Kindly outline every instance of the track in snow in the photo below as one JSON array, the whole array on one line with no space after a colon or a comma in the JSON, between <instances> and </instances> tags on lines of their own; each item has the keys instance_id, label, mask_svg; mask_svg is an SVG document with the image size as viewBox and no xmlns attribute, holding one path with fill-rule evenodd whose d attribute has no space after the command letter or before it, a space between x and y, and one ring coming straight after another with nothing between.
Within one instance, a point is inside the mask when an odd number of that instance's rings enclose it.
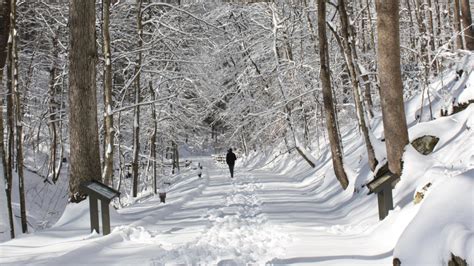
<instances>
[{"instance_id":1,"label":"track in snow","mask_svg":"<svg viewBox=\"0 0 474 266\"><path fill-rule=\"evenodd\" d=\"M165 257L155 258L152 264L160 264L173 261L180 263L215 264L224 265L239 265L251 263L265 263L283 253L290 238L276 226L269 223L267 217L262 211L258 192L262 187L254 176L247 173L238 173L234 179L222 176L222 169L217 169L213 172L220 175L211 177L210 188L225 188L225 192L218 200L223 204L216 204L213 208L209 208L201 217L208 223L203 231L192 241L180 247L173 247ZM178 257L182 259L176 261Z\"/></svg>"}]
</instances>

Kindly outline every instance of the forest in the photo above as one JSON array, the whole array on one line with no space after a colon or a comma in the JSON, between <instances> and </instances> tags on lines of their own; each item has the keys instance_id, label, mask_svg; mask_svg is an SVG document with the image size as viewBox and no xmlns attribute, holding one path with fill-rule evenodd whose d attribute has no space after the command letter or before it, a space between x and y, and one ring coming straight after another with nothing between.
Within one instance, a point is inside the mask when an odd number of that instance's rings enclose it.
<instances>
[{"instance_id":1,"label":"forest","mask_svg":"<svg viewBox=\"0 0 474 266\"><path fill-rule=\"evenodd\" d=\"M370 247L386 249L378 257L360 256L359 264L421 264L412 245L416 234L407 233L411 225L429 223L427 219L415 220L424 211L430 214L438 208L429 200L439 193L438 201L451 202L457 193L437 191L446 185L441 173L466 185L451 185L467 189L458 206L463 214L459 221L446 218L446 223L464 224L463 229L455 229L442 251L433 248L426 252L438 265L473 265L473 217L474 155L472 143L474 88L474 26L472 22L473 0L459 0L156 0L0 0L0 93L3 102L0 111L0 244L1 264L67 263L66 257L31 258L27 260L6 256L6 251L21 254L10 242L59 227L66 231L68 217L88 233L88 219L73 214L88 209L87 194L80 185L95 180L121 193L111 204L113 235L141 231L145 227L152 240L176 228L185 228L192 215L170 228L147 229L147 216L133 216L140 206L153 206L161 225L190 207L193 201L217 187L230 193L244 192L245 202L238 201L238 194L225 194L223 206L239 206L247 210L236 217L247 220L248 208L259 207L254 218L265 215L265 222L279 224L272 220L278 207L267 207L283 198L270 192L291 190L295 197L311 194L323 197L325 206L344 218L328 225L315 225L307 227L338 229L345 224L342 234L389 228L390 244ZM248 250L220 253L208 246L191 251L184 261L179 259L182 242L176 243L176 252L159 243L162 256L145 264L217 264L221 265L317 263L354 265L349 252L330 260L332 252L311 256L293 249L285 258L282 246L252 247L251 242L274 243L261 238L235 246L249 246ZM365 195L374 192L369 183L388 173L393 179L394 206L378 221L377 199ZM236 177L229 182L225 163L220 161L230 147L237 154ZM414 155L415 138L433 135L438 139L426 153ZM205 224L214 224L230 217L228 208L219 214L203 205ZM107 264L136 264L139 260L112 260L112 256L103 260ZM157 194L166 189L171 201L160 205ZM307 250L322 236L317 235L301 244ZM288 243L290 236L280 236L277 230L268 232ZM306 222L296 219L281 222L284 226ZM128 228L135 220L140 220L140 228ZM100 263L100 260L85 260L78 264ZM271 227L251 227L258 233ZM213 240L210 229L201 235ZM194 238L193 232L182 235L182 239ZM422 206L410 202L421 196ZM77 246L77 254L68 259L84 256ZM327 193L338 195L334 204ZM86 241L101 241L99 234ZM203 204L214 200L201 198ZM259 200L245 205L259 195Z\"/></svg>"}]
</instances>

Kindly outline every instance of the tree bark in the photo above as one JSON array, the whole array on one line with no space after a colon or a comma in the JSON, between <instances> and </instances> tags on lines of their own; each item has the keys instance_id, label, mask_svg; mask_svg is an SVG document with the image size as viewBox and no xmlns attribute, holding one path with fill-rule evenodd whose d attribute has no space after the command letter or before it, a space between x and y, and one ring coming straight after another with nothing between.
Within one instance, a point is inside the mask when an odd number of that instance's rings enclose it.
<instances>
[{"instance_id":1,"label":"tree bark","mask_svg":"<svg viewBox=\"0 0 474 266\"><path fill-rule=\"evenodd\" d=\"M113 115L112 110L113 103L112 88L112 76L111 53L110 34L109 30L110 24L110 0L103 0L102 6L103 18L102 32L103 36L103 52L105 61L104 66L104 76L103 74L104 82L104 123L105 135L104 164L103 175L102 180L106 185L110 185L113 177L114 137Z\"/></svg>"},{"instance_id":2,"label":"tree bark","mask_svg":"<svg viewBox=\"0 0 474 266\"><path fill-rule=\"evenodd\" d=\"M430 56L428 52L428 42L429 44L428 38L426 38L427 31L426 26L424 21L425 11L424 0L415 0L416 17L419 30L420 56L421 62L423 63L425 70L425 77L429 70ZM397 27L399 26L398 24Z\"/></svg>"},{"instance_id":3,"label":"tree bark","mask_svg":"<svg viewBox=\"0 0 474 266\"><path fill-rule=\"evenodd\" d=\"M461 9L462 27L463 31L464 29L465 48L465 49L470 50L474 50L474 27L472 24L472 20L470 7L469 0L461 0Z\"/></svg>"},{"instance_id":4,"label":"tree bark","mask_svg":"<svg viewBox=\"0 0 474 266\"><path fill-rule=\"evenodd\" d=\"M96 64L97 58L95 38L95 0L70 0L69 20L70 36L69 71L69 104L70 110L69 114L70 128L70 165L69 198L70 202L79 202L85 199L85 194L80 189L80 183L84 181L93 180L100 180L101 176L101 170L98 131L97 112L96 85Z\"/></svg>"},{"instance_id":5,"label":"tree bark","mask_svg":"<svg viewBox=\"0 0 474 266\"><path fill-rule=\"evenodd\" d=\"M376 158L375 153L370 140L368 129L365 119L365 115L360 93L360 86L356 69L356 64L354 59L356 54L355 45L351 45L350 40L354 40L354 36L351 36L349 27L350 27L345 4L344 0L338 0L338 4L340 16L341 23L342 41L342 51L345 55L346 64L348 69L352 85L356 111L357 112L359 127L363 134L365 144L367 152L368 158L368 162L371 170L374 171L378 163Z\"/></svg>"},{"instance_id":6,"label":"tree bark","mask_svg":"<svg viewBox=\"0 0 474 266\"><path fill-rule=\"evenodd\" d=\"M414 24L411 5L410 1L412 0L406 0L406 4L409 17L409 26L410 24L409 31L410 41L410 45L412 49L415 49L416 45L416 39L413 33L414 29Z\"/></svg>"},{"instance_id":7,"label":"tree bark","mask_svg":"<svg viewBox=\"0 0 474 266\"><path fill-rule=\"evenodd\" d=\"M150 153L152 161L152 168L153 186L154 194L158 194L157 179L157 148L156 150L157 144L156 146L157 138L157 119L155 103L154 105L153 103L151 112L153 124L153 129L152 134L150 140ZM152 85L152 81L149 82L149 87L150 93L152 97L152 100L156 100L156 94Z\"/></svg>"},{"instance_id":8,"label":"tree bark","mask_svg":"<svg viewBox=\"0 0 474 266\"><path fill-rule=\"evenodd\" d=\"M6 155L6 167L7 177L10 184L9 188L10 190L10 194L12 193L13 175L13 167L14 145L14 118L13 101L14 103L13 94L13 80L12 82L13 73L11 61L12 53L12 38L10 38L12 25L11 24L11 8L12 0L9 0L9 18L8 49L7 56L8 54L7 63L7 68L6 97L7 125Z\"/></svg>"},{"instance_id":9,"label":"tree bark","mask_svg":"<svg viewBox=\"0 0 474 266\"><path fill-rule=\"evenodd\" d=\"M453 26L454 24L454 30L457 34L456 39L456 49L463 49L462 32L462 27L460 19L460 13L461 10L459 2L461 0L454 0L454 21Z\"/></svg>"},{"instance_id":10,"label":"tree bark","mask_svg":"<svg viewBox=\"0 0 474 266\"><path fill-rule=\"evenodd\" d=\"M14 115L16 130L16 157L18 180L19 189L20 211L22 232L26 234L28 230L26 212L26 205L24 185L23 158L22 129L22 112L18 78L18 50L17 45L18 41L16 25L16 0L11 0L10 25L10 36L11 42L10 58L12 87L13 94L12 97L14 108ZM11 158L12 162L13 158Z\"/></svg>"},{"instance_id":11,"label":"tree bark","mask_svg":"<svg viewBox=\"0 0 474 266\"><path fill-rule=\"evenodd\" d=\"M334 109L330 76L328 47L326 33L326 4L325 0L317 0L318 8L318 26L319 44L320 66L320 76L322 88L324 108L325 110L326 122L331 150L333 165L336 177L344 190L348 187L348 179L343 166L342 149L337 131L335 111Z\"/></svg>"},{"instance_id":12,"label":"tree bark","mask_svg":"<svg viewBox=\"0 0 474 266\"><path fill-rule=\"evenodd\" d=\"M399 16L399 0L392 1L376 0L377 18L378 46L378 54L380 85L381 103L386 146L389 170L400 177L402 170L402 157L405 147L408 143L408 136L405 112L403 98L403 88L401 76L400 57Z\"/></svg>"},{"instance_id":13,"label":"tree bark","mask_svg":"<svg viewBox=\"0 0 474 266\"><path fill-rule=\"evenodd\" d=\"M370 34L370 40L371 48L375 50L375 37L374 28L372 24L372 18L370 0L365 0L366 2L367 10L368 22Z\"/></svg>"},{"instance_id":14,"label":"tree bark","mask_svg":"<svg viewBox=\"0 0 474 266\"><path fill-rule=\"evenodd\" d=\"M434 24L433 11L433 7L432 0L427 0L428 4L428 10L427 8L428 14L428 26L429 38L430 38L429 42L431 49L431 51L435 51L436 49L435 35Z\"/></svg>"},{"instance_id":15,"label":"tree bark","mask_svg":"<svg viewBox=\"0 0 474 266\"><path fill-rule=\"evenodd\" d=\"M143 45L142 11L141 12L142 4L142 0L137 0L136 4L137 12L137 21L138 43L138 54L137 61L135 69L135 106L134 110L133 141L133 159L132 166L133 178L133 182L132 193L133 197L137 197L138 190L139 166L139 157L140 143L139 139L140 123L140 107L141 97L140 78L142 55L141 49Z\"/></svg>"},{"instance_id":16,"label":"tree bark","mask_svg":"<svg viewBox=\"0 0 474 266\"><path fill-rule=\"evenodd\" d=\"M48 94L49 99L48 104L49 119L48 123L50 135L50 154L48 176L52 178L53 182L55 183L57 179L56 169L57 153L57 145L58 141L57 124L58 124L56 114L58 110L57 106L56 97L56 85L57 65L56 61L58 60L58 37L59 36L55 35L52 41L53 45L52 52L52 62L50 70L50 80Z\"/></svg>"},{"instance_id":17,"label":"tree bark","mask_svg":"<svg viewBox=\"0 0 474 266\"><path fill-rule=\"evenodd\" d=\"M5 94L3 87L3 77L4 67L7 60L8 51L8 47L7 43L9 35L10 29L10 0L1 0L0 3L0 89L1 93ZM0 153L2 168L3 179L5 180L5 190L7 202L7 209L10 228L10 236L12 239L15 238L13 214L12 203L12 196L11 192L12 184L12 180L7 168L8 165L6 155L6 151L4 143L4 133L3 112L3 108L0 108ZM4 182L2 179L0 182Z\"/></svg>"}]
</instances>

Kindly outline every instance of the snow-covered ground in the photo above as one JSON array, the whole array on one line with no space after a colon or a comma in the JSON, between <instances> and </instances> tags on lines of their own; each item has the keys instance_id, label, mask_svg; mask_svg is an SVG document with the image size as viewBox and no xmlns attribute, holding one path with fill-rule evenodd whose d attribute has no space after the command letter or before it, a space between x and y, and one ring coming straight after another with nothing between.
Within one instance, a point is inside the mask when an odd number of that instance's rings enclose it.
<instances>
[{"instance_id":1,"label":"snow-covered ground","mask_svg":"<svg viewBox=\"0 0 474 266\"><path fill-rule=\"evenodd\" d=\"M238 159L234 180L230 178L227 168L210 157L189 157L195 167L199 161L203 166L203 175L200 179L195 168L184 169L177 179L171 181L166 204L160 204L157 196L144 197L129 206L116 210L111 207L112 233L106 237L89 231L88 201L67 206L61 218L51 228L26 235L0 244L0 264L117 264L150 265L173 264L233 265L270 263L277 264L369 265L391 265L394 257L399 258L403 265L446 265L452 253L467 260L468 264L474 264L474 105L452 116L439 117L439 108L447 108L445 103L474 96L474 75L465 75L472 72L472 61L471 66L460 79L452 72L443 77L443 82L433 83L431 100L436 119L429 122L415 123L416 115L420 113L421 94L411 98L406 104L410 140L425 135L435 135L441 139L431 155L422 155L409 145L404 156L404 168L401 180L394 189L394 209L383 221L379 221L376 195L369 195L364 184L371 179L361 135L353 126L342 127L345 156L345 167L350 179L350 187L344 192L334 177L328 148L322 149L320 154L312 153L317 167L312 168L296 154L268 155L261 153ZM384 143L380 141L382 129L380 116L372 121L375 148L379 159L383 159ZM414 203L414 195L423 190L425 195L419 204ZM428 121L429 107L425 103L422 121Z\"/></svg>"}]
</instances>

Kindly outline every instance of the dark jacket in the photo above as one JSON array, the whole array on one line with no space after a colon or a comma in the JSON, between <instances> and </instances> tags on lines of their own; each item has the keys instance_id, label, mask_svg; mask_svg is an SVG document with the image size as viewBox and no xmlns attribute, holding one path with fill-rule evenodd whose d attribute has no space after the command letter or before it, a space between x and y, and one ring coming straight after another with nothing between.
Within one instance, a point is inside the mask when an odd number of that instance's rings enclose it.
<instances>
[{"instance_id":1,"label":"dark jacket","mask_svg":"<svg viewBox=\"0 0 474 266\"><path fill-rule=\"evenodd\" d=\"M226 156L226 162L228 165L232 165L235 164L236 159L237 159L235 154L231 151L228 151L227 155Z\"/></svg>"}]
</instances>

